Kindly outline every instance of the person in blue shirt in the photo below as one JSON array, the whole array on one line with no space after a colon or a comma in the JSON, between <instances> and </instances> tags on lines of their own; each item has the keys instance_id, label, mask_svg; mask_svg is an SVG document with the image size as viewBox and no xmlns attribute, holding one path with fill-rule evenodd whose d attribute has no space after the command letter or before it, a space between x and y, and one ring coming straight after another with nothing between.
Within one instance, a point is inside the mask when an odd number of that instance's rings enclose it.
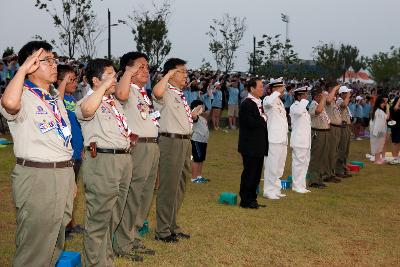
<instances>
[{"instance_id":1,"label":"person in blue shirt","mask_svg":"<svg viewBox=\"0 0 400 267\"><path fill-rule=\"evenodd\" d=\"M214 130L220 130L219 123L222 110L222 97L221 84L218 82L217 81L214 85L215 87L213 91L213 96L214 100L212 102L212 121Z\"/></svg>"},{"instance_id":2,"label":"person in blue shirt","mask_svg":"<svg viewBox=\"0 0 400 267\"><path fill-rule=\"evenodd\" d=\"M355 117L354 130L354 136L356 140L361 140L362 125L363 111L363 99L361 96L357 96L356 99L355 107L353 115L354 119Z\"/></svg>"},{"instance_id":3,"label":"person in blue shirt","mask_svg":"<svg viewBox=\"0 0 400 267\"><path fill-rule=\"evenodd\" d=\"M366 137L366 129L369 125L370 116L371 108L371 102L370 104L371 99L370 96L366 96L365 102L363 106L363 119L362 126L364 127L364 131L363 136Z\"/></svg>"},{"instance_id":4,"label":"person in blue shirt","mask_svg":"<svg viewBox=\"0 0 400 267\"><path fill-rule=\"evenodd\" d=\"M72 138L71 143L73 151L72 159L74 162L75 182L77 182L78 175L82 162L83 141L83 137L80 125L75 114L76 100L72 94L74 93L77 87L77 77L75 71L73 67L68 65L58 65L57 68L58 75L57 76L57 87L60 99L63 99L64 105L66 109L71 126ZM66 239L72 239L71 233L83 233L83 228L79 224L75 224L74 217L72 216L71 222L67 225L66 230Z\"/></svg>"},{"instance_id":5,"label":"person in blue shirt","mask_svg":"<svg viewBox=\"0 0 400 267\"><path fill-rule=\"evenodd\" d=\"M229 94L228 103L228 111L229 127L232 129L236 129L236 118L238 117L239 107L239 92L238 85L236 81L233 81L228 88L228 96Z\"/></svg>"}]
</instances>

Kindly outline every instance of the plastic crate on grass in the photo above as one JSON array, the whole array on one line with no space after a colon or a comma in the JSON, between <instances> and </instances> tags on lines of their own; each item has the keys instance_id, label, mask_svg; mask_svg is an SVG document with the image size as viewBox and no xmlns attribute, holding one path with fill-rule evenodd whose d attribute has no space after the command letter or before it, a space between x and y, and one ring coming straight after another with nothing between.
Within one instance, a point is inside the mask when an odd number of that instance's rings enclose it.
<instances>
[{"instance_id":1,"label":"plastic crate on grass","mask_svg":"<svg viewBox=\"0 0 400 267\"><path fill-rule=\"evenodd\" d=\"M56 267L82 267L81 259L81 255L79 252L67 251L63 251L60 256L56 264Z\"/></svg>"},{"instance_id":2,"label":"plastic crate on grass","mask_svg":"<svg viewBox=\"0 0 400 267\"><path fill-rule=\"evenodd\" d=\"M223 204L232 205L237 205L237 194L229 192L222 192L220 195L219 199L219 203Z\"/></svg>"},{"instance_id":3,"label":"plastic crate on grass","mask_svg":"<svg viewBox=\"0 0 400 267\"><path fill-rule=\"evenodd\" d=\"M349 164L347 166L348 170L357 172L360 171L360 166Z\"/></svg>"},{"instance_id":4,"label":"plastic crate on grass","mask_svg":"<svg viewBox=\"0 0 400 267\"><path fill-rule=\"evenodd\" d=\"M145 220L143 225L138 231L140 236L144 236L145 234L150 232L149 223L147 220Z\"/></svg>"},{"instance_id":5,"label":"plastic crate on grass","mask_svg":"<svg viewBox=\"0 0 400 267\"><path fill-rule=\"evenodd\" d=\"M284 189L291 189L292 185L292 182L287 180L281 180L281 188Z\"/></svg>"},{"instance_id":6,"label":"plastic crate on grass","mask_svg":"<svg viewBox=\"0 0 400 267\"><path fill-rule=\"evenodd\" d=\"M366 167L365 166L365 163L364 162L356 161L352 161L350 162L352 165L356 165L362 168Z\"/></svg>"}]
</instances>

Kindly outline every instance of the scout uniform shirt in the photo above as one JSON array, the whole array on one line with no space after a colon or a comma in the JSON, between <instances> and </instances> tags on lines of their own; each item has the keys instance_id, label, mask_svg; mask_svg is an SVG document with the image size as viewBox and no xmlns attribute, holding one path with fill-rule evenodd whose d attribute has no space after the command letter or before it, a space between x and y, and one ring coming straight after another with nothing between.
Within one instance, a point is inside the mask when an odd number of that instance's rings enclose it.
<instances>
[{"instance_id":1,"label":"scout uniform shirt","mask_svg":"<svg viewBox=\"0 0 400 267\"><path fill-rule=\"evenodd\" d=\"M149 97L148 97L144 88L139 88L136 84L131 84L128 101L124 102L121 102L125 112L127 120L129 125L135 126L135 133L140 137L149 137L154 138L158 136L158 118L159 112L153 110L151 101Z\"/></svg>"},{"instance_id":2,"label":"scout uniform shirt","mask_svg":"<svg viewBox=\"0 0 400 267\"><path fill-rule=\"evenodd\" d=\"M77 103L76 110L76 116L81 124L82 132L84 139L84 146L88 147L91 142L95 142L98 148L113 149L129 149L130 145L130 139L126 137L122 134L116 117L111 105L107 103L103 100L93 116L88 118L84 118L81 109L81 105L93 91L91 89L86 96ZM120 103L115 99L115 106L119 113L123 115L123 109Z\"/></svg>"},{"instance_id":3,"label":"scout uniform shirt","mask_svg":"<svg viewBox=\"0 0 400 267\"><path fill-rule=\"evenodd\" d=\"M314 129L328 129L330 128L329 123L330 125L330 120L327 113L326 112L325 107L322 112L317 115L315 112L317 107L319 104L314 100L313 100L310 105L309 108L309 112L311 116L311 127Z\"/></svg>"},{"instance_id":4,"label":"scout uniform shirt","mask_svg":"<svg viewBox=\"0 0 400 267\"><path fill-rule=\"evenodd\" d=\"M192 133L192 120L191 116L188 112L187 108L188 108L186 101L181 90L170 85L169 85L161 99L157 99L153 96L155 108L160 111L161 115L159 133L166 133L188 135ZM189 111L190 113L190 106Z\"/></svg>"},{"instance_id":5,"label":"scout uniform shirt","mask_svg":"<svg viewBox=\"0 0 400 267\"><path fill-rule=\"evenodd\" d=\"M16 157L38 162L57 162L70 160L72 155L70 123L64 106L62 101L58 99L58 92L52 87L49 95L46 91L37 87L31 82L27 80L25 83L21 98L21 107L18 113L14 115L8 114L1 104L0 107L0 113L7 119L9 127L14 143L14 153ZM55 113L47 99L55 99L56 109ZM58 115L56 114L61 114L61 119Z\"/></svg>"},{"instance_id":6,"label":"scout uniform shirt","mask_svg":"<svg viewBox=\"0 0 400 267\"><path fill-rule=\"evenodd\" d=\"M348 106L345 108L344 109L340 108L340 105L345 101L340 97L339 97L336 102L337 106L339 107L341 111L341 115L343 124L351 124L351 118L352 116L350 110Z\"/></svg>"},{"instance_id":7,"label":"scout uniform shirt","mask_svg":"<svg viewBox=\"0 0 400 267\"><path fill-rule=\"evenodd\" d=\"M342 125L342 122L341 111L337 104L336 105L335 101L332 101L330 104L326 103L325 109L330 119L330 123L334 125Z\"/></svg>"}]
</instances>

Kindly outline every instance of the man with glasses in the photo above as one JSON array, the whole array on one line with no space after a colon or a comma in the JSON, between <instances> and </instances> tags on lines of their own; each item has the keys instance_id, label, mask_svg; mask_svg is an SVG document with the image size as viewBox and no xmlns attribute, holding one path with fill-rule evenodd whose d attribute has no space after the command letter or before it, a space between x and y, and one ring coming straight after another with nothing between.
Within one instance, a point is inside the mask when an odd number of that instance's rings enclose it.
<instances>
[{"instance_id":1,"label":"man with glasses","mask_svg":"<svg viewBox=\"0 0 400 267\"><path fill-rule=\"evenodd\" d=\"M123 74L117 86L115 95L122 102L127 119L129 125L134 125L136 134L139 136L137 146L131 152L133 168L133 172L126 204L121 222L116 230L113 242L114 251L119 255L128 255L131 253L137 253L149 255L154 255L154 250L148 249L142 244L138 232L139 228L142 227L147 217L153 197L155 182L157 175L160 154L158 144L158 129L159 125L158 120L160 116L159 112L154 109L153 104L150 98L147 94L145 87L149 77L149 68L147 55L139 52L129 52L122 56L120 62L120 69Z\"/></svg>"},{"instance_id":2,"label":"man with glasses","mask_svg":"<svg viewBox=\"0 0 400 267\"><path fill-rule=\"evenodd\" d=\"M14 153L17 159L15 167L11 175L14 201L16 208L17 223L16 236L16 251L13 262L13 266L54 266L64 246L64 235L65 227L71 219L73 200L76 190L74 179L73 163L71 159L72 153L70 123L63 104L52 85L57 79L57 68L51 45L43 41L33 41L24 45L19 52L18 59L21 66L7 87L1 100L0 112L7 120L14 143Z\"/></svg>"}]
</instances>

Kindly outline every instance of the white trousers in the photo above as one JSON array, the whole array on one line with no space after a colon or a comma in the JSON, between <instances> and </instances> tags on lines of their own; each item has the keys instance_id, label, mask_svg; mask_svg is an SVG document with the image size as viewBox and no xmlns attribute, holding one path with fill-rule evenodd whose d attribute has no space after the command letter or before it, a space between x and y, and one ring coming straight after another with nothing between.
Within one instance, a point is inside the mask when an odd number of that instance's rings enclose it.
<instances>
[{"instance_id":1,"label":"white trousers","mask_svg":"<svg viewBox=\"0 0 400 267\"><path fill-rule=\"evenodd\" d=\"M293 182L292 185L292 189L296 191L301 191L305 189L306 189L306 177L309 164L310 160L310 148L306 148L294 147L292 149L292 178Z\"/></svg>"},{"instance_id":2,"label":"white trousers","mask_svg":"<svg viewBox=\"0 0 400 267\"><path fill-rule=\"evenodd\" d=\"M287 144L279 144L269 143L268 157L264 157L264 191L263 195L267 197L272 197L277 195L281 193L281 182L280 178L282 177L284 170L287 153Z\"/></svg>"}]
</instances>

